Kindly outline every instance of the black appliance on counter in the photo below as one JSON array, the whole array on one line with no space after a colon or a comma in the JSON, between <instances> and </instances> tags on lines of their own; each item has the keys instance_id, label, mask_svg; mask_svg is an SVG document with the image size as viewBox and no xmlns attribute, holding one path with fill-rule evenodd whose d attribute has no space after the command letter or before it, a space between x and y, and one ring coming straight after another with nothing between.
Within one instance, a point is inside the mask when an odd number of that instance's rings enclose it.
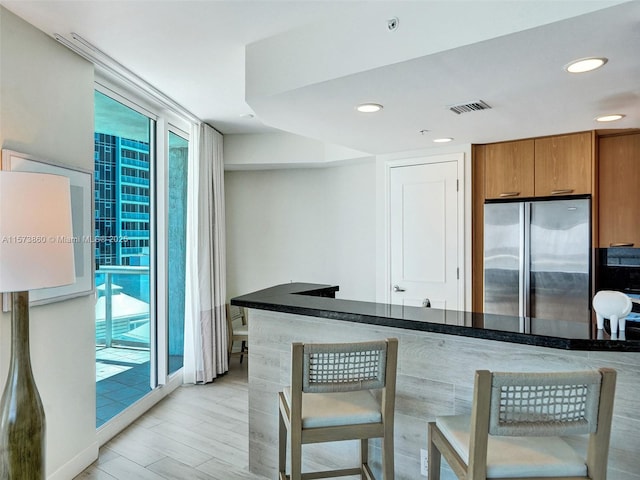
<instances>
[{"instance_id":1,"label":"black appliance on counter","mask_svg":"<svg viewBox=\"0 0 640 480\"><path fill-rule=\"evenodd\" d=\"M640 298L640 248L626 248L616 247L596 249L595 287L596 291L605 290L615 290L623 292L634 298ZM626 339L640 339L640 304L633 303L633 310L627 318L626 329ZM609 321L605 321L605 330L609 331Z\"/></svg>"}]
</instances>

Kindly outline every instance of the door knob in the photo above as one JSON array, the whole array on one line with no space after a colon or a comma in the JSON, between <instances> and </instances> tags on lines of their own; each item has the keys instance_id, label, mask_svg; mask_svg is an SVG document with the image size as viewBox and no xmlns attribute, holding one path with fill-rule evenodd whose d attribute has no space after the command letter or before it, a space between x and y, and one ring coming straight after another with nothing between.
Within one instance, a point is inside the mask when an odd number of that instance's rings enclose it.
<instances>
[{"instance_id":1,"label":"door knob","mask_svg":"<svg viewBox=\"0 0 640 480\"><path fill-rule=\"evenodd\" d=\"M405 290L406 289L399 287L401 286L395 285L393 287L393 291L396 292L404 292Z\"/></svg>"}]
</instances>

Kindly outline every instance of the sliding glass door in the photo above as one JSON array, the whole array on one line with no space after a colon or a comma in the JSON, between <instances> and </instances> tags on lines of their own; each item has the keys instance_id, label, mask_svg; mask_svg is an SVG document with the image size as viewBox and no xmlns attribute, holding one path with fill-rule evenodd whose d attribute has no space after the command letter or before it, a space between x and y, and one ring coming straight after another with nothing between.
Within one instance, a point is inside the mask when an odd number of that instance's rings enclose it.
<instances>
[{"instance_id":1,"label":"sliding glass door","mask_svg":"<svg viewBox=\"0 0 640 480\"><path fill-rule=\"evenodd\" d=\"M184 343L188 173L190 160L188 125L162 110L140 104L103 86L97 86L95 97L95 279L98 296L96 304L96 353L97 427L103 425L144 397L157 387L174 379L183 365Z\"/></svg>"},{"instance_id":2,"label":"sliding glass door","mask_svg":"<svg viewBox=\"0 0 640 480\"><path fill-rule=\"evenodd\" d=\"M96 306L96 342L97 426L101 425L145 395L154 387L152 372L155 344L152 334L155 323L152 292L154 226L153 211L153 180L155 120L104 94L95 91L95 279L98 296Z\"/></svg>"}]
</instances>

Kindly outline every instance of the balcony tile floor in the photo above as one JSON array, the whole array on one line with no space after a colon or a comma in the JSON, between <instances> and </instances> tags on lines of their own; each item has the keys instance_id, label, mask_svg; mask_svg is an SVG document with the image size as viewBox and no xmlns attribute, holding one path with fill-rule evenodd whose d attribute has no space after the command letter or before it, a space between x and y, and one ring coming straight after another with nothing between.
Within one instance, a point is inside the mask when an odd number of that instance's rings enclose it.
<instances>
[{"instance_id":1,"label":"balcony tile floor","mask_svg":"<svg viewBox=\"0 0 640 480\"><path fill-rule=\"evenodd\" d=\"M150 374L150 354L148 350L121 348L96 347L96 427L99 427L151 391L149 382Z\"/></svg>"}]
</instances>

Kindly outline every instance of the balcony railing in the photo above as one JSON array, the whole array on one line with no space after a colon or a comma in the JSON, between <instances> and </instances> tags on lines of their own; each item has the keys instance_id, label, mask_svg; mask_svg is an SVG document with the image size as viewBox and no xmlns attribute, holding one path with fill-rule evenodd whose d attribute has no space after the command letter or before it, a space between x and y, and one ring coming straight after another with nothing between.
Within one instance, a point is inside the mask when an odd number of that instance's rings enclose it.
<instances>
[{"instance_id":1,"label":"balcony railing","mask_svg":"<svg viewBox=\"0 0 640 480\"><path fill-rule=\"evenodd\" d=\"M98 300L96 304L96 344L110 347L115 345L130 346L141 348L149 348L149 266L100 266L95 275L96 286L98 293Z\"/></svg>"}]
</instances>

